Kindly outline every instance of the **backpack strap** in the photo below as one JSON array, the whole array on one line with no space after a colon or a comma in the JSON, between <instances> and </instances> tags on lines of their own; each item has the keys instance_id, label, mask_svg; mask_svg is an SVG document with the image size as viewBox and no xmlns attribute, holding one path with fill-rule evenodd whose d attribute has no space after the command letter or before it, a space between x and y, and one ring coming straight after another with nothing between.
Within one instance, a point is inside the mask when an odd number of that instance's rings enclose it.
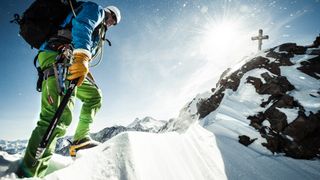
<instances>
[{"instance_id":1,"label":"backpack strap","mask_svg":"<svg viewBox=\"0 0 320 180\"><path fill-rule=\"evenodd\" d=\"M38 92L42 92L42 83L44 78L44 74L39 65L38 67L37 64L38 56L40 52L38 52L38 53L35 57L33 62L35 67L36 68L38 73L38 77L36 89Z\"/></svg>"},{"instance_id":2,"label":"backpack strap","mask_svg":"<svg viewBox=\"0 0 320 180\"><path fill-rule=\"evenodd\" d=\"M75 5L71 7L73 8L71 9L73 9L71 13L69 13L69 14L66 18L64 24L63 23L60 27L64 29L71 29L72 27L72 19L76 17L77 14L81 11L83 7L82 4L85 2L78 2L72 5Z\"/></svg>"}]
</instances>

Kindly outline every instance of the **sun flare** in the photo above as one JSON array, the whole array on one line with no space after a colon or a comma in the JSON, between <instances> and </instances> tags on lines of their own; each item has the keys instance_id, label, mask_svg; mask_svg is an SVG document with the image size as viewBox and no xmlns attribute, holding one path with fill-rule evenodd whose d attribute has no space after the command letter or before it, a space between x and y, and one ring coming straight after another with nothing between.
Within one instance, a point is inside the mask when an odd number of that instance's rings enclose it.
<instances>
[{"instance_id":1,"label":"sun flare","mask_svg":"<svg viewBox=\"0 0 320 180\"><path fill-rule=\"evenodd\" d=\"M234 55L243 54L242 52L248 52L248 47L250 43L250 34L249 28L246 27L244 22L236 20L229 19L225 19L217 22L216 21L208 22L203 28L200 33L201 39L199 45L201 54L210 59L213 59L220 58L218 59L230 57L230 52Z\"/></svg>"},{"instance_id":2,"label":"sun flare","mask_svg":"<svg viewBox=\"0 0 320 180\"><path fill-rule=\"evenodd\" d=\"M223 49L228 47L237 36L237 31L236 25L230 22L223 22L220 24L218 24L210 29L205 33L206 38L207 36L205 43L204 41L204 45L209 47L214 48Z\"/></svg>"}]
</instances>

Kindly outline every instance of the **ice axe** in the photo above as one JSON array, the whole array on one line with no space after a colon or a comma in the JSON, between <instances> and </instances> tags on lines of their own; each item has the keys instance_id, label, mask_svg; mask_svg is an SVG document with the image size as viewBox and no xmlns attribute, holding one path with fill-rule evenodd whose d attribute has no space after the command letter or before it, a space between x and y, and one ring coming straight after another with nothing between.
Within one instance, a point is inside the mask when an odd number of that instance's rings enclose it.
<instances>
[{"instance_id":1,"label":"ice axe","mask_svg":"<svg viewBox=\"0 0 320 180\"><path fill-rule=\"evenodd\" d=\"M50 139L52 136L53 132L57 126L58 123L68 102L70 99L75 88L77 84L79 79L76 79L71 81L66 93L63 98L60 104L51 121L42 139L42 140L38 146L36 152L35 161L33 164L34 167L35 165L42 156L44 153L46 149Z\"/></svg>"}]
</instances>

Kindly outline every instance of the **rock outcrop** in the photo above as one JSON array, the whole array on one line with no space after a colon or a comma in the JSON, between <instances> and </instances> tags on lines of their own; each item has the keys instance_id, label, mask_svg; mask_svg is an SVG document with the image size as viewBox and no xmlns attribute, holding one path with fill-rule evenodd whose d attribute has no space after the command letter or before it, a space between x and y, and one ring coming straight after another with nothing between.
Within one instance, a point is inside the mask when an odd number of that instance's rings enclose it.
<instances>
[{"instance_id":1,"label":"rock outcrop","mask_svg":"<svg viewBox=\"0 0 320 180\"><path fill-rule=\"evenodd\" d=\"M229 69L224 72L217 84L211 97L205 99L198 103L198 112L200 119L205 117L216 110L220 105L225 95L227 89L231 89L235 93L241 84L241 83L250 84L254 87L257 94L262 95L268 95L269 98L261 102L260 106L263 110L253 115L246 116L250 125L260 132L261 136L266 139L266 143L261 144L274 153L284 153L288 156L301 159L308 159L316 157L320 155L320 60L320 35L311 46L300 46L294 43L287 43L270 49L263 52L259 55L248 60L239 68L233 70ZM240 81L246 73L256 69L264 69L268 72L261 73L259 77L248 76L244 81ZM239 140L246 145L250 144L250 138L244 135ZM301 82L310 81L315 82L314 87L312 84L306 87Z\"/></svg>"}]
</instances>

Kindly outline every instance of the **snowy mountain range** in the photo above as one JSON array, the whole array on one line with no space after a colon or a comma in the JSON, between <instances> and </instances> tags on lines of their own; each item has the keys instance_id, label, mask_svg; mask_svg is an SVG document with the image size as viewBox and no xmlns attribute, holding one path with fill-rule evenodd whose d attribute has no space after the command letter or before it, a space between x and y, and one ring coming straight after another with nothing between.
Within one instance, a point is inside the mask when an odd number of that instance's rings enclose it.
<instances>
[{"instance_id":1,"label":"snowy mountain range","mask_svg":"<svg viewBox=\"0 0 320 180\"><path fill-rule=\"evenodd\" d=\"M103 143L115 136L123 132L129 131L133 131L150 132L155 133L159 131L167 122L162 120L157 120L151 117L146 117L142 119L137 118L130 124L126 127L122 126L114 126L105 128L99 132L90 134L91 138L96 141ZM68 136L70 137L65 137L58 139L58 141L56 149L56 153L61 155L68 156L69 154L69 150L70 144L67 140L72 141L72 137Z\"/></svg>"},{"instance_id":2,"label":"snowy mountain range","mask_svg":"<svg viewBox=\"0 0 320 180\"><path fill-rule=\"evenodd\" d=\"M92 134L92 138L104 142L101 146L80 152L76 159L55 154L52 160L45 179L113 179L147 180L180 179L195 180L230 179L234 180L243 179L247 180L266 179L320 179L320 58L320 36L309 46L302 46L292 43L287 43L258 53L244 59L233 67L225 71L212 91L199 94L182 108L178 117L167 121L157 121L152 118L137 119L127 127L118 126L105 129L96 134ZM20 157L0 152L0 175L7 179L15 179L14 171Z\"/></svg>"},{"instance_id":3,"label":"snowy mountain range","mask_svg":"<svg viewBox=\"0 0 320 180\"><path fill-rule=\"evenodd\" d=\"M0 140L0 151L4 151L10 154L15 154L23 152L25 150L27 142L29 141L25 140L21 140L11 141Z\"/></svg>"},{"instance_id":4,"label":"snowy mountain range","mask_svg":"<svg viewBox=\"0 0 320 180\"><path fill-rule=\"evenodd\" d=\"M159 131L167 122L168 121L161 120L157 120L151 117L146 117L142 119L137 118L130 124L126 127L122 126L114 126L105 128L99 132L90 134L91 138L97 141L102 143L110 139L120 133L127 131L132 131L151 132L155 133ZM28 141L29 140L22 140L10 141L0 140L0 151L3 151L8 153L9 154L22 154L26 148ZM72 136L66 136L57 140L56 151L57 154L68 156L69 154L69 150L70 142L68 141L72 141Z\"/></svg>"}]
</instances>

